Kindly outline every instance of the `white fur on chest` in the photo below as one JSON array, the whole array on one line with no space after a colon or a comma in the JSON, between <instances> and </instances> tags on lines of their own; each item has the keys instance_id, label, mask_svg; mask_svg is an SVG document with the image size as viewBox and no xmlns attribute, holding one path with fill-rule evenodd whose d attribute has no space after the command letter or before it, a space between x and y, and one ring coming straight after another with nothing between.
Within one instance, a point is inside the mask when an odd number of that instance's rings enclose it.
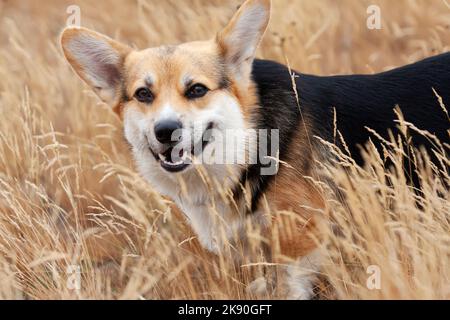
<instances>
[{"instance_id":1,"label":"white fur on chest","mask_svg":"<svg viewBox=\"0 0 450 320\"><path fill-rule=\"evenodd\" d=\"M169 178L159 170L149 169L143 164L140 168L141 172L148 181L156 188L159 193L172 199L182 212L195 233L199 241L204 248L214 253L218 253L220 248L223 247L226 241L239 231L241 223L231 212L229 205L224 203L224 201L211 190L194 169L190 174L175 178L176 177ZM226 177L226 171L219 171L215 173L218 181L222 181L223 187L226 188L232 184L232 179Z\"/></svg>"}]
</instances>

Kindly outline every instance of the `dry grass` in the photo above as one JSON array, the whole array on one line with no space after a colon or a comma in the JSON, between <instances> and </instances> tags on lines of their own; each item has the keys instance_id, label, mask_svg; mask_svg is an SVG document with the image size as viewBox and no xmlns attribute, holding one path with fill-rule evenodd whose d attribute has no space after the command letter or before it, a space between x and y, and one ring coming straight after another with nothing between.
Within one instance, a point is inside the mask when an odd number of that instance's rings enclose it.
<instances>
[{"instance_id":1,"label":"dry grass","mask_svg":"<svg viewBox=\"0 0 450 320\"><path fill-rule=\"evenodd\" d=\"M141 48L210 37L226 23L238 1L127 0L91 1L11 1L1 0L0 5L0 240L0 298L63 299L93 298L102 299L169 299L254 298L246 293L246 283L263 273L258 249L243 262L247 267L236 268L229 265L227 255L215 259L202 251L169 203L158 196L136 173L121 134L121 125L107 106L100 104L75 76L63 60L58 44L58 35L65 23L67 4L80 4L83 24ZM393 298L450 298L450 196L442 181L450 184L448 144L436 149L442 160L442 167L432 167L424 154L415 154L425 188L421 197L408 187L400 166L402 159L398 146L389 144L383 156L368 148L368 168L358 168L338 150L341 167L324 168L340 185L347 199L344 206L329 196L330 221L339 226L340 237L331 232L328 223L324 224L326 264L323 271L333 290L327 290L323 297L344 299ZM390 1L274 0L274 12L270 29L260 51L260 56L284 62L287 57L292 67L304 72L322 74L381 71L450 49L450 9L444 0ZM366 28L366 8L373 3L381 5L383 17L383 30L371 31ZM70 290L66 284L67 265L80 265L82 272L81 291ZM378 265L382 272L382 290L369 291L366 286L368 265ZM396 170L385 170L380 159L389 155L397 165Z\"/></svg>"}]
</instances>

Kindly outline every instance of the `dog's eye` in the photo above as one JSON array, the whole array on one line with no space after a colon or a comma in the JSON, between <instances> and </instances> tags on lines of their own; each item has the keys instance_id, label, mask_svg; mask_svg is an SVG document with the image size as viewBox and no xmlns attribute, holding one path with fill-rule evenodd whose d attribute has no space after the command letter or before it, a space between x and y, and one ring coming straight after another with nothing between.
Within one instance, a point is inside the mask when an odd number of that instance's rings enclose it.
<instances>
[{"instance_id":1,"label":"dog's eye","mask_svg":"<svg viewBox=\"0 0 450 320\"><path fill-rule=\"evenodd\" d=\"M154 96L150 90L150 89L143 87L144 88L139 88L135 93L135 98L140 102L145 103L149 103L153 102L154 98Z\"/></svg>"},{"instance_id":2,"label":"dog's eye","mask_svg":"<svg viewBox=\"0 0 450 320\"><path fill-rule=\"evenodd\" d=\"M205 86L201 84L196 84L192 86L186 91L185 96L189 99L195 99L200 98L204 96L208 93L209 89Z\"/></svg>"}]
</instances>

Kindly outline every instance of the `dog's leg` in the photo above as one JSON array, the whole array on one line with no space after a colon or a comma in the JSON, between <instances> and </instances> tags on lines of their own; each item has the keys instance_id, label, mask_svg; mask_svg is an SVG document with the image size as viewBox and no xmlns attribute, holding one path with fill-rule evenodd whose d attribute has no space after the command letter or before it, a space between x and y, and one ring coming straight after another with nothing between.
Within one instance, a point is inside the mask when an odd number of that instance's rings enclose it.
<instances>
[{"instance_id":1,"label":"dog's leg","mask_svg":"<svg viewBox=\"0 0 450 320\"><path fill-rule=\"evenodd\" d=\"M314 296L314 288L318 277L317 276L321 262L320 255L318 248L308 255L303 257L296 262L291 264L287 268L287 278L288 294L287 298L291 300L311 300Z\"/></svg>"}]
</instances>

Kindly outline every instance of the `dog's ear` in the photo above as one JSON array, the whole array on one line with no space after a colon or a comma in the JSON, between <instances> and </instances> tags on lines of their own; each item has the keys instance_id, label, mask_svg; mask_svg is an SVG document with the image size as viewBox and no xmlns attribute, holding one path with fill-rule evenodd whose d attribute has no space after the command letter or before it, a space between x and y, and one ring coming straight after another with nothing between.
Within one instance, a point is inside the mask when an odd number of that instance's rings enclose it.
<instances>
[{"instance_id":1,"label":"dog's ear","mask_svg":"<svg viewBox=\"0 0 450 320\"><path fill-rule=\"evenodd\" d=\"M65 57L79 76L92 88L103 101L111 105L117 104L122 94L123 70L124 61L127 55L131 52L131 48L96 32L83 28L68 28L63 31L61 38L61 43Z\"/></svg>"},{"instance_id":2,"label":"dog's ear","mask_svg":"<svg viewBox=\"0 0 450 320\"><path fill-rule=\"evenodd\" d=\"M271 8L271 0L247 0L239 9L225 29L220 32L217 36L217 41L222 54L227 64L232 70L238 78L244 78L250 75L252 64L258 47L269 24Z\"/></svg>"}]
</instances>

